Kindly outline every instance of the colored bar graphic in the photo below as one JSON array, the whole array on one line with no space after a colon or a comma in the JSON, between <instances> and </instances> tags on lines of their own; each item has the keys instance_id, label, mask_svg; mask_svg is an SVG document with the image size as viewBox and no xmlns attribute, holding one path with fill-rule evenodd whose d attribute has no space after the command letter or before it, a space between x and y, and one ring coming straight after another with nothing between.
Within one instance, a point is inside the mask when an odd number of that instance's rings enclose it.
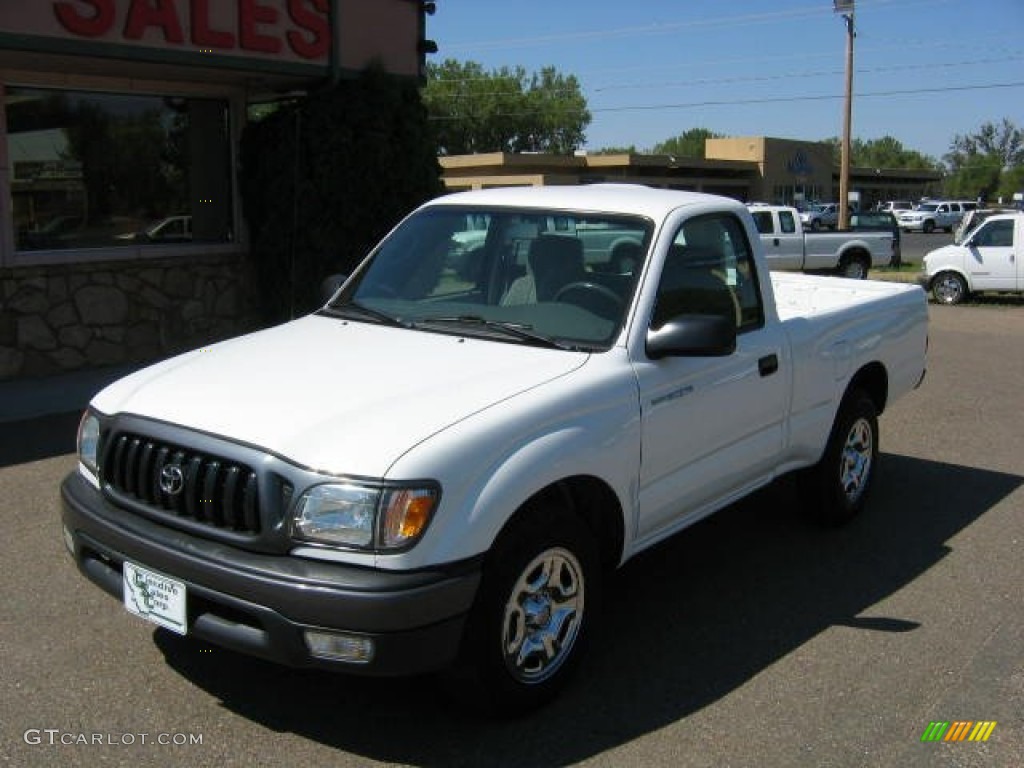
<instances>
[{"instance_id":1,"label":"colored bar graphic","mask_svg":"<svg viewBox=\"0 0 1024 768\"><path fill-rule=\"evenodd\" d=\"M965 741L983 742L988 740L997 724L997 721L931 721L921 736L921 742L961 742Z\"/></svg>"},{"instance_id":2,"label":"colored bar graphic","mask_svg":"<svg viewBox=\"0 0 1024 768\"><path fill-rule=\"evenodd\" d=\"M978 723L972 732L969 738L970 741L987 741L992 732L997 724L996 721L984 721Z\"/></svg>"},{"instance_id":3,"label":"colored bar graphic","mask_svg":"<svg viewBox=\"0 0 1024 768\"><path fill-rule=\"evenodd\" d=\"M967 735L969 728L974 724L970 721L954 721L944 740L945 741L962 741Z\"/></svg>"}]
</instances>

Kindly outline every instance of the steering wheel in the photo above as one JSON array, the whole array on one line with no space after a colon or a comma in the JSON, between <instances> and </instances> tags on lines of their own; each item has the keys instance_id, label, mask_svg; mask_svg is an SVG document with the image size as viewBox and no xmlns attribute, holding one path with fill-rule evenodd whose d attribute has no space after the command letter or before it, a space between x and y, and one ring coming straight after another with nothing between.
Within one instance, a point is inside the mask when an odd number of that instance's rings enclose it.
<instances>
[{"instance_id":1,"label":"steering wheel","mask_svg":"<svg viewBox=\"0 0 1024 768\"><path fill-rule=\"evenodd\" d=\"M576 304L608 319L613 319L619 315L623 308L624 302L616 293L606 286L588 281L577 281L568 284L559 289L553 297L554 302L561 301L569 295L576 293L580 294L580 300L575 301L568 299L569 303ZM600 308L592 309L593 299L598 299L598 304L603 304L606 312L601 312Z\"/></svg>"}]
</instances>

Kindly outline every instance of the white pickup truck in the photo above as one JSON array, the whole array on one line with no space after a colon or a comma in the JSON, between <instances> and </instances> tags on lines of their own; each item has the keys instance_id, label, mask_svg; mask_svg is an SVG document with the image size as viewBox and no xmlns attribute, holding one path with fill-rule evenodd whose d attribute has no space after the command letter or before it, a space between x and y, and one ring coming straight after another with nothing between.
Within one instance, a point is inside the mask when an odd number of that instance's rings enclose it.
<instances>
[{"instance_id":1,"label":"white pickup truck","mask_svg":"<svg viewBox=\"0 0 1024 768\"><path fill-rule=\"evenodd\" d=\"M937 302L949 305L958 304L973 293L990 291L997 292L1024 292L1024 212L991 215L972 231L965 234L960 244L953 244L928 252L922 262L921 285L931 292Z\"/></svg>"},{"instance_id":2,"label":"white pickup truck","mask_svg":"<svg viewBox=\"0 0 1024 768\"><path fill-rule=\"evenodd\" d=\"M444 196L416 210L391 232L320 311L292 322L169 359L114 383L94 397L78 429L79 466L62 484L63 539L82 573L137 614L170 630L288 665L388 676L443 669L465 689L502 711L524 711L547 700L566 682L594 628L604 575L637 554L786 473L797 471L808 510L824 524L841 524L862 509L879 461L878 414L921 381L926 366L927 305L920 287L799 275L769 275L751 216L743 204L720 197L623 185L486 190ZM631 272L584 261L578 232L602 228L632 233L644 249ZM478 265L457 272L446 264L470 213L487 227Z\"/></svg>"},{"instance_id":3,"label":"white pickup truck","mask_svg":"<svg viewBox=\"0 0 1024 768\"><path fill-rule=\"evenodd\" d=\"M866 278L871 267L888 266L894 255L894 236L891 232L871 231L808 232L802 225L798 211L793 207L759 204L750 204L750 209L763 246L769 268L773 270L791 270L815 272L829 271L851 278Z\"/></svg>"}]
</instances>

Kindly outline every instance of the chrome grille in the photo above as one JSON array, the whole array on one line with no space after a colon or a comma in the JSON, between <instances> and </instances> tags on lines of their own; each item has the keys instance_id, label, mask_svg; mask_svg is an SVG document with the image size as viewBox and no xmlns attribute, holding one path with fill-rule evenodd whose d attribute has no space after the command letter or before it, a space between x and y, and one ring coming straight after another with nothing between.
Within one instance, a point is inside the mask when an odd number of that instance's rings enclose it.
<instances>
[{"instance_id":1,"label":"chrome grille","mask_svg":"<svg viewBox=\"0 0 1024 768\"><path fill-rule=\"evenodd\" d=\"M142 504L149 509L171 514L216 529L254 535L260 534L261 524L257 473L250 467L238 462L131 433L120 433L107 436L102 450L101 473L104 484L116 494Z\"/></svg>"}]
</instances>

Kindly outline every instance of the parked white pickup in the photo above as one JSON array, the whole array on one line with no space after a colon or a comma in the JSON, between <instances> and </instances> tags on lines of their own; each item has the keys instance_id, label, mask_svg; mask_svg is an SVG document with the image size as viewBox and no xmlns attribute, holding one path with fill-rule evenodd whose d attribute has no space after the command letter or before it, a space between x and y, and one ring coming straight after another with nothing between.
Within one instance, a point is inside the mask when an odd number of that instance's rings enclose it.
<instances>
[{"instance_id":1,"label":"parked white pickup","mask_svg":"<svg viewBox=\"0 0 1024 768\"><path fill-rule=\"evenodd\" d=\"M768 265L771 270L830 271L850 278L865 278L872 267L887 266L892 259L894 250L894 236L891 232L873 231L808 232L803 228L798 211L793 207L753 204L749 206L764 248Z\"/></svg>"},{"instance_id":2,"label":"parked white pickup","mask_svg":"<svg viewBox=\"0 0 1024 768\"><path fill-rule=\"evenodd\" d=\"M62 486L64 540L83 573L138 614L180 633L285 664L373 675L412 674L451 666L474 694L505 710L523 711L552 697L572 672L595 625L605 572L786 473L797 471L807 511L826 525L844 522L863 509L879 460L878 414L920 382L925 368L928 306L920 287L768 272L754 222L743 204L717 196L615 184L487 190L442 196L415 211L392 231L320 311L301 319L162 362L115 383L94 398L80 425L78 466ZM484 234L461 273L451 268L451 251L464 252L468 214ZM582 232L615 231L603 260L585 253ZM638 259L629 270L610 268L623 237L640 243Z\"/></svg>"}]
</instances>

